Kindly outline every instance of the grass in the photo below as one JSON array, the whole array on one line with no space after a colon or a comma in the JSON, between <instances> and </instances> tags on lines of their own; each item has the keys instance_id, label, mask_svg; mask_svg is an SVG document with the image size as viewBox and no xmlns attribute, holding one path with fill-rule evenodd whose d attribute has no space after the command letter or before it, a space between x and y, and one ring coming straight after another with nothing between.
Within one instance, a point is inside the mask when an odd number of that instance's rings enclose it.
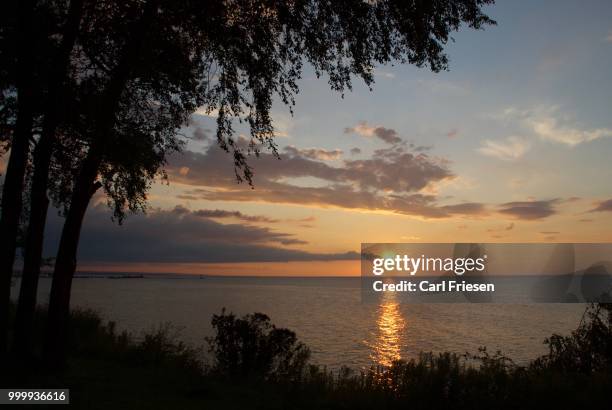
<instances>
[{"instance_id":1,"label":"grass","mask_svg":"<svg viewBox=\"0 0 612 410\"><path fill-rule=\"evenodd\" d=\"M276 328L264 314L254 314L239 318L224 312L212 318L217 334L207 342L214 359L211 363L203 363L201 350L188 347L176 338L169 327L161 327L138 339L124 332L117 332L114 324L105 322L93 311L73 311L71 319L69 362L62 371L43 371L36 360L29 363L15 361L13 369L4 375L3 386L26 388L70 388L73 407L91 409L166 408L179 409L453 409L578 408L608 405L612 384L612 310L607 304L589 307L576 331L567 336L552 335L547 341L549 353L520 368L499 352L492 354L483 349L474 355L459 355L451 353L422 353L418 358L394 363L391 367L373 367L367 370L357 371L346 368L333 372L309 363L308 350L289 330ZM36 322L42 327L45 318L41 316Z\"/></svg>"}]
</instances>

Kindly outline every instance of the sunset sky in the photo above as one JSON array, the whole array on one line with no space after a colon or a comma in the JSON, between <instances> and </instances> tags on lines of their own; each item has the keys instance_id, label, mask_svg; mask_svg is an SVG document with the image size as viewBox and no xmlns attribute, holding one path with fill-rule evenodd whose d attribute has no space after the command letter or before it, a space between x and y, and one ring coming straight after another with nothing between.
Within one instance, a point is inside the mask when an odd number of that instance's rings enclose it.
<instances>
[{"instance_id":1,"label":"sunset sky","mask_svg":"<svg viewBox=\"0 0 612 410\"><path fill-rule=\"evenodd\" d=\"M266 152L250 161L254 171L254 188L236 183L230 157L215 146L215 118L198 112L184 134L193 137L183 154L172 157L168 169L170 185L156 184L151 193L148 216L129 216L122 227L112 223L103 197L89 209L82 236L79 269L224 274L264 274L325 275L358 274L357 256L362 242L612 242L612 70L612 2L531 1L529 10L513 1L502 1L486 10L499 24L484 31L461 30L447 47L451 71L436 74L410 66L376 67L373 92L356 80L353 91L342 96L330 90L325 78L317 79L310 70L305 70L293 117L281 103L273 110L281 161ZM61 221L53 210L46 240L48 257L54 253ZM239 133L248 134L247 128L237 126Z\"/></svg>"}]
</instances>

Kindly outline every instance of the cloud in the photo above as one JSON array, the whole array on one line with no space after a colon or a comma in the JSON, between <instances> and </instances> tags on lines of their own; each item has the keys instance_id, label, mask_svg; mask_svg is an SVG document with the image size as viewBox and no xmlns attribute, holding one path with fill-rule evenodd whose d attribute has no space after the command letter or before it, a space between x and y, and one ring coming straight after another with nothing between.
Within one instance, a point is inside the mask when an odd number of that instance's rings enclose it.
<instances>
[{"instance_id":1,"label":"cloud","mask_svg":"<svg viewBox=\"0 0 612 410\"><path fill-rule=\"evenodd\" d=\"M507 108L500 114L493 117L507 121L510 120L518 120L524 129L540 139L554 142L570 146L574 146L602 138L612 137L612 129L604 127L594 128L584 127L577 123L571 121L567 115L562 115L558 106L540 106L532 109L522 110L512 107Z\"/></svg>"},{"instance_id":2,"label":"cloud","mask_svg":"<svg viewBox=\"0 0 612 410\"><path fill-rule=\"evenodd\" d=\"M420 192L430 185L454 177L448 169L444 160L434 159L423 153L413 153L402 147L377 150L370 159L342 160L341 166L331 166L324 162L305 158L300 150L287 150L280 160L265 152L252 161L255 178L255 189L236 183L227 154L215 146L210 146L205 153L187 152L173 158L168 169L170 180L195 187L181 196L186 198L222 201L255 201L366 210L381 210L429 218L442 218L457 215L482 215L488 213L484 204L469 202L451 204L439 204L435 195L427 195ZM298 185L296 178L308 178L309 186ZM180 173L180 168L190 168L189 174Z\"/></svg>"},{"instance_id":3,"label":"cloud","mask_svg":"<svg viewBox=\"0 0 612 410\"><path fill-rule=\"evenodd\" d=\"M444 216L457 215L483 215L487 213L486 209L484 204L472 202L459 203L461 204L447 205L438 207L437 209L443 211L446 215Z\"/></svg>"},{"instance_id":4,"label":"cloud","mask_svg":"<svg viewBox=\"0 0 612 410\"><path fill-rule=\"evenodd\" d=\"M190 211L183 207L177 207L176 209L182 208L187 212L192 212L192 214L199 217L210 218L235 218L247 222L255 222L276 223L281 220L270 218L265 216L257 215L246 215L239 211L233 211L217 209L212 210L208 209L204 209L192 211Z\"/></svg>"},{"instance_id":5,"label":"cloud","mask_svg":"<svg viewBox=\"0 0 612 410\"><path fill-rule=\"evenodd\" d=\"M227 154L213 144L203 152L186 151L171 158L167 171L171 182L186 185L179 198L191 200L259 202L320 207L333 207L363 211L383 211L429 219L460 217L478 218L488 216L495 212L525 220L537 220L556 214L556 205L562 201L558 199L538 201L534 199L522 202L510 202L495 206L477 202L466 201L450 203L451 197L440 198L434 193L436 184L457 178L448 168L448 161L412 151L407 144L376 150L368 159L341 159L333 166L327 162L306 157L309 153L294 147L285 148L281 160L265 152L258 157L250 159L254 174L254 189L244 184L236 184L232 164ZM239 217L232 211L227 211L228 216Z\"/></svg>"},{"instance_id":6,"label":"cloud","mask_svg":"<svg viewBox=\"0 0 612 410\"><path fill-rule=\"evenodd\" d=\"M362 152L360 148L355 147L351 149L350 152L351 155L357 155L361 153Z\"/></svg>"},{"instance_id":7,"label":"cloud","mask_svg":"<svg viewBox=\"0 0 612 410\"><path fill-rule=\"evenodd\" d=\"M557 119L549 116L549 117L534 118L529 121L534 132L543 139L572 146L602 138L612 136L612 129L606 128L586 129L582 129L570 126L566 126L560 125Z\"/></svg>"},{"instance_id":8,"label":"cloud","mask_svg":"<svg viewBox=\"0 0 612 410\"><path fill-rule=\"evenodd\" d=\"M302 156L306 158L317 160L334 160L338 159L343 155L343 151L339 149L329 150L318 148L300 149L293 146L286 146L284 149L285 152L291 155L298 155Z\"/></svg>"},{"instance_id":9,"label":"cloud","mask_svg":"<svg viewBox=\"0 0 612 410\"><path fill-rule=\"evenodd\" d=\"M445 218L458 215L465 216L480 216L487 213L485 205L478 203L464 203L441 206L437 204L434 196L417 194L405 195L378 196L373 193L355 191L347 188L337 187L298 187L287 184L277 184L264 189L256 189L257 193L247 190L238 190L234 191L202 189L198 188L190 191L190 195L201 199L223 201L261 201L277 203L327 207L339 207L347 209L391 211L395 213L430 218Z\"/></svg>"},{"instance_id":10,"label":"cloud","mask_svg":"<svg viewBox=\"0 0 612 410\"><path fill-rule=\"evenodd\" d=\"M508 202L499 206L498 212L507 215L523 220L536 220L548 217L557 213L555 206L561 201L558 199L550 199L552 200L530 201Z\"/></svg>"},{"instance_id":11,"label":"cloud","mask_svg":"<svg viewBox=\"0 0 612 410\"><path fill-rule=\"evenodd\" d=\"M239 211L218 209L200 209L191 211L180 205L175 206L175 212L182 210L187 213L191 212L194 215L200 217L218 219L229 219L231 218L240 220L249 223L277 223L282 222L297 223L304 227L312 227L313 225L305 223L311 223L316 221L316 217L312 216L298 219L276 219L261 215L247 215ZM193 197L192 199L197 199L197 197Z\"/></svg>"},{"instance_id":12,"label":"cloud","mask_svg":"<svg viewBox=\"0 0 612 410\"><path fill-rule=\"evenodd\" d=\"M511 136L502 141L497 141L487 140L483 141L483 145L478 150L478 152L484 155L506 161L520 159L529 149L531 145L520 137Z\"/></svg>"},{"instance_id":13,"label":"cloud","mask_svg":"<svg viewBox=\"0 0 612 410\"><path fill-rule=\"evenodd\" d=\"M444 160L436 159L422 153L415 154L401 147L396 148L377 150L370 159L343 160L341 166L332 166L322 161L313 160L305 157L298 150L286 151L280 160L269 153L261 153L258 158L251 158L251 164L254 172L256 189L263 190L270 187L276 187L283 181L293 178L311 177L324 181L331 189L366 191L382 191L400 193L418 191L434 183L453 178L454 174L448 169ZM232 170L232 164L226 152L212 144L204 153L189 151L176 155L171 159L168 173L172 180L185 184L215 187L236 188L236 182ZM188 173L182 172L185 168L189 169ZM244 186L239 186L238 190L244 190Z\"/></svg>"},{"instance_id":14,"label":"cloud","mask_svg":"<svg viewBox=\"0 0 612 410\"><path fill-rule=\"evenodd\" d=\"M285 247L289 245L304 244L305 242L288 233L275 231L268 228L239 224L222 224L196 211L190 211L181 206L168 210L156 209L145 215L134 215L129 217L122 226L111 223L109 211L102 205L96 205L87 212L79 247L79 260L86 262L157 262L190 263L253 262L335 260L358 259L358 254L354 252L338 253L313 253ZM57 216L56 210L50 210L48 232L45 238L45 254L53 254L56 250L63 219Z\"/></svg>"},{"instance_id":15,"label":"cloud","mask_svg":"<svg viewBox=\"0 0 612 410\"><path fill-rule=\"evenodd\" d=\"M597 203L595 207L596 208L591 209L590 212L612 212L612 199L608 199Z\"/></svg>"},{"instance_id":16,"label":"cloud","mask_svg":"<svg viewBox=\"0 0 612 410\"><path fill-rule=\"evenodd\" d=\"M388 128L381 126L370 126L366 121L362 121L353 127L348 127L344 129L345 134L354 133L368 138L376 137L389 144L397 144L402 141L395 129Z\"/></svg>"},{"instance_id":17,"label":"cloud","mask_svg":"<svg viewBox=\"0 0 612 410\"><path fill-rule=\"evenodd\" d=\"M412 143L410 143L409 146L414 152L425 152L429 151L433 149L433 146L431 145L424 146L422 145L416 145Z\"/></svg>"}]
</instances>

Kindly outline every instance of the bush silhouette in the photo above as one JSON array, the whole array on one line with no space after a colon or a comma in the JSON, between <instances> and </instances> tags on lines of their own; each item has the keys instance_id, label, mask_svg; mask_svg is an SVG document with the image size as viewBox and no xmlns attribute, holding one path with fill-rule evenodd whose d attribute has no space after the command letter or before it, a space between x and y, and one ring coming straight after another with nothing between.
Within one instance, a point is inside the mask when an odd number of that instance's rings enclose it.
<instances>
[{"instance_id":1,"label":"bush silhouette","mask_svg":"<svg viewBox=\"0 0 612 410\"><path fill-rule=\"evenodd\" d=\"M298 381L302 376L310 355L309 349L302 343L298 341L295 333L287 329L274 326L267 315L260 313L247 314L240 319L231 313L226 314L224 308L220 315L213 315L212 325L216 332L215 336L207 339L209 350L214 356L214 363L213 370L232 379L260 379L280 381Z\"/></svg>"},{"instance_id":2,"label":"bush silhouette","mask_svg":"<svg viewBox=\"0 0 612 410\"><path fill-rule=\"evenodd\" d=\"M537 359L531 366L535 369L545 369L563 372L592 373L601 372L612 373L612 304L606 303L592 304L587 308L577 329L569 336L554 334L544 342L549 346L549 353Z\"/></svg>"}]
</instances>

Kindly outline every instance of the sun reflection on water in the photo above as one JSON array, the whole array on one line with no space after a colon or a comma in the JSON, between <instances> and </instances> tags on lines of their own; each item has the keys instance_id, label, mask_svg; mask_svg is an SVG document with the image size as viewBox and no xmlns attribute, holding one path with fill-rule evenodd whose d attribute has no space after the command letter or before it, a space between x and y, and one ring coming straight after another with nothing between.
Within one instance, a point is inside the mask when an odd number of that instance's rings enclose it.
<instances>
[{"instance_id":1,"label":"sun reflection on water","mask_svg":"<svg viewBox=\"0 0 612 410\"><path fill-rule=\"evenodd\" d=\"M374 342L371 345L372 351L370 357L378 364L384 366L389 366L395 361L401 359L402 335L405 325L405 321L401 314L399 303L393 298L389 299L385 298L378 307L377 332Z\"/></svg>"}]
</instances>

